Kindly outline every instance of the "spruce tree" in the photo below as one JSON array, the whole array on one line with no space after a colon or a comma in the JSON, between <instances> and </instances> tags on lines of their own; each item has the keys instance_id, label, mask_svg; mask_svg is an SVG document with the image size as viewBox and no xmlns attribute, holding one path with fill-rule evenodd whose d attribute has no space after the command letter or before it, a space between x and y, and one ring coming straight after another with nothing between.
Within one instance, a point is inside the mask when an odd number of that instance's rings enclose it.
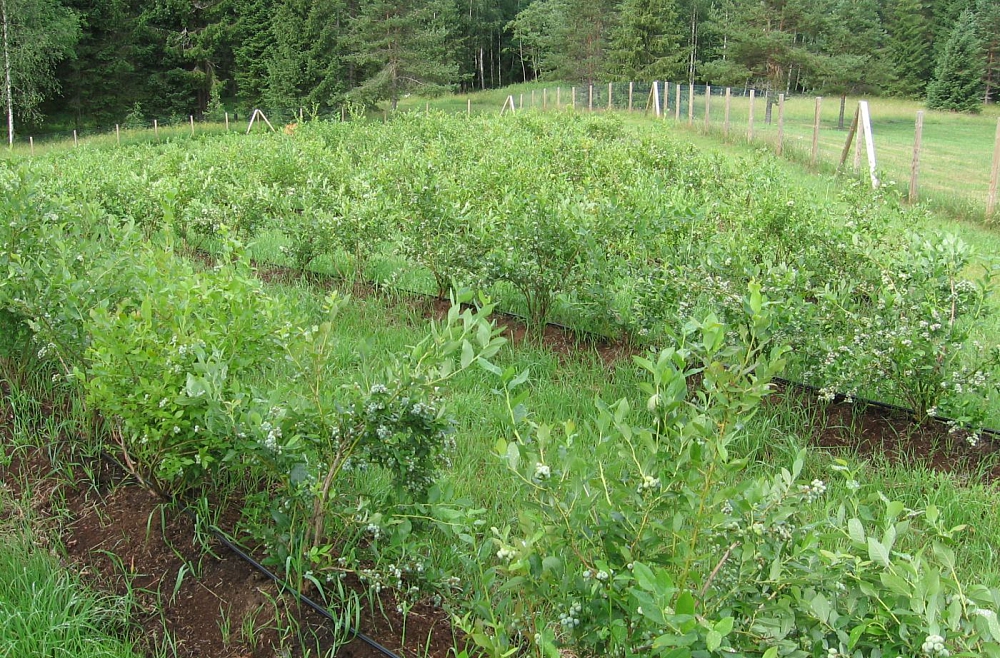
<instances>
[{"instance_id":1,"label":"spruce tree","mask_svg":"<svg viewBox=\"0 0 1000 658\"><path fill-rule=\"evenodd\" d=\"M675 0L623 0L618 8L617 20L610 33L607 60L607 70L612 77L621 80L628 80L662 78L671 79L681 73L684 67L684 54L680 49L681 37Z\"/></svg>"},{"instance_id":2,"label":"spruce tree","mask_svg":"<svg viewBox=\"0 0 1000 658\"><path fill-rule=\"evenodd\" d=\"M899 95L914 98L918 98L924 95L928 81L932 78L933 68L933 52L932 47L933 31L922 0L896 0L891 7L892 18L888 27L890 38L889 44L892 60L894 81L891 87L892 92Z\"/></svg>"},{"instance_id":3,"label":"spruce tree","mask_svg":"<svg viewBox=\"0 0 1000 658\"><path fill-rule=\"evenodd\" d=\"M984 101L988 103L995 100L997 86L1000 82L1000 0L977 0L975 7L978 30L983 45L985 61L984 81L985 85Z\"/></svg>"},{"instance_id":4,"label":"spruce tree","mask_svg":"<svg viewBox=\"0 0 1000 658\"><path fill-rule=\"evenodd\" d=\"M349 95L366 106L387 99L394 111L404 94L416 92L426 95L448 91L458 82L459 69L454 52L454 44L450 39L452 28L457 25L454 0L362 0L350 29L350 54L346 59L356 66L360 83Z\"/></svg>"},{"instance_id":5,"label":"spruce tree","mask_svg":"<svg viewBox=\"0 0 1000 658\"><path fill-rule=\"evenodd\" d=\"M930 109L942 109L978 113L981 109L985 65L982 52L982 46L977 32L975 17L969 10L961 14L947 42L937 65L935 78L928 88L927 104Z\"/></svg>"}]
</instances>

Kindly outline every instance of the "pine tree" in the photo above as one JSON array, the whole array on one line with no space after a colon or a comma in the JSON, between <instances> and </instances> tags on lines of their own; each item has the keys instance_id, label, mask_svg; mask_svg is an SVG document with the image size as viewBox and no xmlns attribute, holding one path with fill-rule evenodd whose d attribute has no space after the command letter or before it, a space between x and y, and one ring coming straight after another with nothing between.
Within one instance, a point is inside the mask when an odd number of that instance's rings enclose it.
<instances>
[{"instance_id":1,"label":"pine tree","mask_svg":"<svg viewBox=\"0 0 1000 658\"><path fill-rule=\"evenodd\" d=\"M887 36L879 18L877 0L836 0L830 10L820 44L826 58L816 73L817 88L824 93L840 95L839 127L843 129L847 94L878 92L890 81L891 70L886 57L886 46Z\"/></svg>"},{"instance_id":2,"label":"pine tree","mask_svg":"<svg viewBox=\"0 0 1000 658\"><path fill-rule=\"evenodd\" d=\"M975 113L981 110L985 64L982 55L982 46L977 33L975 17L971 11L965 11L961 15L950 36L939 60L934 81L929 85L927 101L929 107L933 109L943 109Z\"/></svg>"},{"instance_id":3,"label":"pine tree","mask_svg":"<svg viewBox=\"0 0 1000 658\"><path fill-rule=\"evenodd\" d=\"M346 58L357 67L360 83L350 94L354 99L368 105L387 99L394 111L404 95L415 91L427 95L449 91L458 82L459 70L449 38L451 28L457 24L454 0L362 0L350 29L350 55Z\"/></svg>"},{"instance_id":4,"label":"pine tree","mask_svg":"<svg viewBox=\"0 0 1000 658\"><path fill-rule=\"evenodd\" d=\"M271 29L273 43L272 52L267 65L267 81L264 98L272 108L293 109L304 104L325 107L332 106L346 90L341 35L342 28L347 19L345 3L328 0L285 0L275 13Z\"/></svg>"},{"instance_id":5,"label":"pine tree","mask_svg":"<svg viewBox=\"0 0 1000 658\"><path fill-rule=\"evenodd\" d=\"M652 79L657 78L672 79L684 70L684 55L680 47L681 39L675 0L623 0L618 8L616 22L610 32L607 59L607 70L611 77L621 80Z\"/></svg>"}]
</instances>

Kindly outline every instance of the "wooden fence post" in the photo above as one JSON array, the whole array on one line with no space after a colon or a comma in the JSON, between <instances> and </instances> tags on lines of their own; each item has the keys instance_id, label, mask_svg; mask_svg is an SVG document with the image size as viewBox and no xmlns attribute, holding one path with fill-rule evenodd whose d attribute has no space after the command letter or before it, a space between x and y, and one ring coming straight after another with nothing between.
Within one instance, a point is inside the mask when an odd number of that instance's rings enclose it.
<instances>
[{"instance_id":1,"label":"wooden fence post","mask_svg":"<svg viewBox=\"0 0 1000 658\"><path fill-rule=\"evenodd\" d=\"M73 130L74 146L78 148L78 141L77 130Z\"/></svg>"},{"instance_id":2,"label":"wooden fence post","mask_svg":"<svg viewBox=\"0 0 1000 658\"><path fill-rule=\"evenodd\" d=\"M117 145L119 146L121 145L120 132L120 125L116 123L116 137Z\"/></svg>"},{"instance_id":3,"label":"wooden fence post","mask_svg":"<svg viewBox=\"0 0 1000 658\"><path fill-rule=\"evenodd\" d=\"M589 86L589 95L588 108L592 113L593 109L594 87L592 83Z\"/></svg>"},{"instance_id":4,"label":"wooden fence post","mask_svg":"<svg viewBox=\"0 0 1000 658\"><path fill-rule=\"evenodd\" d=\"M189 115L190 125L191 131L191 135L194 136L195 132L193 115Z\"/></svg>"},{"instance_id":5,"label":"wooden fence post","mask_svg":"<svg viewBox=\"0 0 1000 658\"><path fill-rule=\"evenodd\" d=\"M158 132L158 122L155 118L153 122L154 124L154 134L157 140L159 139Z\"/></svg>"},{"instance_id":6,"label":"wooden fence post","mask_svg":"<svg viewBox=\"0 0 1000 658\"><path fill-rule=\"evenodd\" d=\"M652 92L654 112L654 117L661 117L661 106L660 101L659 84L657 80L653 82Z\"/></svg>"},{"instance_id":7,"label":"wooden fence post","mask_svg":"<svg viewBox=\"0 0 1000 658\"><path fill-rule=\"evenodd\" d=\"M629 81L628 111L631 112L633 109L633 101L634 83Z\"/></svg>"},{"instance_id":8,"label":"wooden fence post","mask_svg":"<svg viewBox=\"0 0 1000 658\"><path fill-rule=\"evenodd\" d=\"M777 151L777 155L781 156L783 153L784 125L784 110L785 94L779 94L778 105L778 118Z\"/></svg>"},{"instance_id":9,"label":"wooden fence post","mask_svg":"<svg viewBox=\"0 0 1000 658\"><path fill-rule=\"evenodd\" d=\"M227 111L225 114L225 121L226 131L228 132L230 129L229 113Z\"/></svg>"},{"instance_id":10,"label":"wooden fence post","mask_svg":"<svg viewBox=\"0 0 1000 658\"><path fill-rule=\"evenodd\" d=\"M998 119L995 141L989 193L987 200L987 218L992 217L996 210L998 197L998 184L1000 184L1000 119Z\"/></svg>"},{"instance_id":11,"label":"wooden fence post","mask_svg":"<svg viewBox=\"0 0 1000 658\"><path fill-rule=\"evenodd\" d=\"M681 93L681 86L679 83L675 83L675 121L678 122L680 121Z\"/></svg>"},{"instance_id":12,"label":"wooden fence post","mask_svg":"<svg viewBox=\"0 0 1000 658\"><path fill-rule=\"evenodd\" d=\"M535 92L534 88L531 92L531 96L530 105L531 108L534 108L535 104Z\"/></svg>"},{"instance_id":13,"label":"wooden fence post","mask_svg":"<svg viewBox=\"0 0 1000 658\"><path fill-rule=\"evenodd\" d=\"M731 87L727 87L725 93L724 127L724 137L728 138L730 130L730 120L731 98Z\"/></svg>"},{"instance_id":14,"label":"wooden fence post","mask_svg":"<svg viewBox=\"0 0 1000 658\"><path fill-rule=\"evenodd\" d=\"M299 123L303 123L304 121L304 112L302 107L299 108L298 117ZM428 113L429 113L429 103L427 103L425 108Z\"/></svg>"},{"instance_id":15,"label":"wooden fence post","mask_svg":"<svg viewBox=\"0 0 1000 658\"><path fill-rule=\"evenodd\" d=\"M918 184L919 162L922 139L922 134L924 111L918 111L916 115L915 132L915 137L908 198L909 203L916 203L918 199Z\"/></svg>"},{"instance_id":16,"label":"wooden fence post","mask_svg":"<svg viewBox=\"0 0 1000 658\"><path fill-rule=\"evenodd\" d=\"M706 134L709 130L710 126L710 109L711 89L711 85L706 85L705 105L704 128Z\"/></svg>"},{"instance_id":17,"label":"wooden fence post","mask_svg":"<svg viewBox=\"0 0 1000 658\"><path fill-rule=\"evenodd\" d=\"M33 157L34 155L34 149L33 136L29 136L30 153Z\"/></svg>"},{"instance_id":18,"label":"wooden fence post","mask_svg":"<svg viewBox=\"0 0 1000 658\"><path fill-rule=\"evenodd\" d=\"M693 125L694 108L694 84L689 82L688 114L688 125L691 126Z\"/></svg>"},{"instance_id":19,"label":"wooden fence post","mask_svg":"<svg viewBox=\"0 0 1000 658\"><path fill-rule=\"evenodd\" d=\"M468 99L467 100L467 116L471 116L471 98L470 98Z\"/></svg>"},{"instance_id":20,"label":"wooden fence post","mask_svg":"<svg viewBox=\"0 0 1000 658\"><path fill-rule=\"evenodd\" d=\"M814 120L812 141L811 158L811 167L815 168L818 156L818 139L819 135L822 97L817 96L815 100Z\"/></svg>"},{"instance_id":21,"label":"wooden fence post","mask_svg":"<svg viewBox=\"0 0 1000 658\"><path fill-rule=\"evenodd\" d=\"M572 104L572 108L575 112L576 108L576 88L574 85L573 87L571 87Z\"/></svg>"},{"instance_id":22,"label":"wooden fence post","mask_svg":"<svg viewBox=\"0 0 1000 658\"><path fill-rule=\"evenodd\" d=\"M519 109L523 109L524 94L520 92L519 99Z\"/></svg>"},{"instance_id":23,"label":"wooden fence post","mask_svg":"<svg viewBox=\"0 0 1000 658\"><path fill-rule=\"evenodd\" d=\"M613 107L613 83L609 82L608 85L608 104L607 109L612 111Z\"/></svg>"},{"instance_id":24,"label":"wooden fence post","mask_svg":"<svg viewBox=\"0 0 1000 658\"><path fill-rule=\"evenodd\" d=\"M751 88L749 96L749 108L748 131L747 136L748 142L752 142L754 135L754 110L755 90Z\"/></svg>"}]
</instances>

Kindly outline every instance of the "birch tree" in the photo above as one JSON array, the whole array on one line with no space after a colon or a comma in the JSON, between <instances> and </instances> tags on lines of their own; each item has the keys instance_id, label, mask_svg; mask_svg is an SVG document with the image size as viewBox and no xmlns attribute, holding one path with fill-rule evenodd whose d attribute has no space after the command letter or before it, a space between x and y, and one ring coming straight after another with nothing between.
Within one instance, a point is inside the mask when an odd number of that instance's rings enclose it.
<instances>
[{"instance_id":1,"label":"birch tree","mask_svg":"<svg viewBox=\"0 0 1000 658\"><path fill-rule=\"evenodd\" d=\"M59 91L59 83L54 70L57 63L72 54L80 35L80 24L76 13L54 0L0 0L0 34L4 72L4 101L7 118L8 144L13 145L15 119L32 121L40 118L39 105L45 98Z\"/></svg>"}]
</instances>

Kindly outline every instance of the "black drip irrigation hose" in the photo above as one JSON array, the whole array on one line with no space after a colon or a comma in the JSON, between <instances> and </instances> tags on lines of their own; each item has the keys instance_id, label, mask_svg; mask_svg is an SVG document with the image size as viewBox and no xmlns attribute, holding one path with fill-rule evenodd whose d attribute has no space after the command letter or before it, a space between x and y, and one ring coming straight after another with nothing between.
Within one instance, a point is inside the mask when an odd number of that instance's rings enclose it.
<instances>
[{"instance_id":1,"label":"black drip irrigation hose","mask_svg":"<svg viewBox=\"0 0 1000 658\"><path fill-rule=\"evenodd\" d=\"M836 392L834 401L847 402L853 406L869 406L886 411L908 415L912 418L916 416L915 410L897 405L856 396L850 396ZM821 387L779 377L773 377L772 381L787 387L801 390L818 397ZM976 429L965 427L963 429L985 435L993 439L1000 437L1000 430L983 427ZM934 416L933 420L942 424L953 424L962 425L957 421L948 417Z\"/></svg>"},{"instance_id":2,"label":"black drip irrigation hose","mask_svg":"<svg viewBox=\"0 0 1000 658\"><path fill-rule=\"evenodd\" d=\"M915 410L897 405L856 396L850 396L839 392L835 394L835 401L847 402L853 406L867 406L915 417ZM545 327L577 335L596 342L611 343L614 338L595 331L568 326L557 322L547 321ZM379 282L372 284L374 288L385 288L398 293L440 301L449 301L449 299L436 294L412 290ZM818 397L822 387L774 376L771 380L788 388L800 389ZM263 261L250 260L254 267L268 267L279 268L304 275L307 271L289 266L280 265ZM984 427L975 429L963 426L963 429L987 436L993 439L1000 438L1000 430ZM495 314L528 324L530 320L526 316L506 310L497 310ZM947 417L936 416L932 419L941 424L955 424L961 426L959 422ZM333 280L337 279L334 275L312 271L307 274ZM214 259L214 254L195 246L196 251Z\"/></svg>"},{"instance_id":3,"label":"black drip irrigation hose","mask_svg":"<svg viewBox=\"0 0 1000 658\"><path fill-rule=\"evenodd\" d=\"M230 540L223 532L213 525L209 525L208 528L214 537L234 554L272 581L283 591L288 591L301 602L323 617L328 621L336 624L338 622L327 609L292 587ZM397 654L385 647L369 636L348 625L348 633L388 658L402 658ZM196 522L196 515L185 507L182 511L194 522Z\"/></svg>"},{"instance_id":4,"label":"black drip irrigation hose","mask_svg":"<svg viewBox=\"0 0 1000 658\"><path fill-rule=\"evenodd\" d=\"M231 552L277 585L280 591L291 593L297 600L313 610L329 622L336 624L337 620L328 610L291 586L250 555L235 543L222 531L214 525L209 525L208 529L215 538ZM347 629L349 634L388 658L403 658L391 650L382 645L366 634L349 625ZM177 506L191 520L193 524L197 525L197 515L187 507L180 504L177 500L158 492L135 473L131 473L126 477L135 477L141 486L173 505ZM109 453L102 450L100 454L103 459L118 469L122 468L121 464Z\"/></svg>"}]
</instances>

